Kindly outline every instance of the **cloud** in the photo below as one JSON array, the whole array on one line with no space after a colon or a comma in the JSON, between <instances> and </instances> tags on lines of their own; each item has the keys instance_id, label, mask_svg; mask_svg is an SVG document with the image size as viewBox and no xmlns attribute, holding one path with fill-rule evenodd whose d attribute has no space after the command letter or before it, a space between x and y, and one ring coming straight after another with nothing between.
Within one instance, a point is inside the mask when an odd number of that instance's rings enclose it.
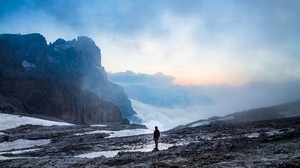
<instances>
[{"instance_id":1,"label":"cloud","mask_svg":"<svg viewBox=\"0 0 300 168\"><path fill-rule=\"evenodd\" d=\"M201 89L196 88L192 87L177 85L173 84L174 77L168 76L161 73L157 73L153 75L146 74L142 73L136 73L129 71L124 72L116 73L109 73L108 76L110 80L123 86L125 90L129 97L129 98L140 101L146 104L152 105L157 107L174 108L185 108L189 106L208 104L211 100L208 96L201 94Z\"/></svg>"},{"instance_id":2,"label":"cloud","mask_svg":"<svg viewBox=\"0 0 300 168\"><path fill-rule=\"evenodd\" d=\"M140 73L135 73L131 71L125 71L127 72L113 73L108 73L109 80L110 80L123 86L129 97L129 98L158 107L173 108L184 108L192 106L232 106L227 111L219 110L220 114L225 113L234 112L240 110L245 110L245 109L272 105L291 101L300 100L300 80L291 79L278 82L276 81L254 81L236 85L221 84L205 85L182 85L174 84L173 81L176 78L159 73L153 75Z\"/></svg>"},{"instance_id":3,"label":"cloud","mask_svg":"<svg viewBox=\"0 0 300 168\"><path fill-rule=\"evenodd\" d=\"M136 72L154 73L162 72L176 77L176 83L240 83L255 80L280 80L279 76L283 78L300 78L299 67L300 60L298 47L300 36L299 30L300 26L299 16L300 2L292 0L284 1L279 0L265 1L254 0L250 2L230 0L225 3L215 0L201 0L197 1L187 0L158 1L112 0L105 0L101 1L93 0L86 1L60 0L41 1L35 0L12 0L8 2L0 1L0 32L7 33L27 33L38 32L46 36L46 40L54 42L58 37L70 40L81 34L93 38L103 51L103 64L107 70L114 72L123 71L129 69Z\"/></svg>"},{"instance_id":4,"label":"cloud","mask_svg":"<svg viewBox=\"0 0 300 168\"><path fill-rule=\"evenodd\" d=\"M167 108L160 108L134 100L131 100L133 108L137 112L137 116L142 120L142 124L146 125L149 129L153 128L157 125L159 129L163 131L171 129L179 125L190 123L192 118L201 118L205 117L200 115L196 109L190 108L173 109Z\"/></svg>"},{"instance_id":5,"label":"cloud","mask_svg":"<svg viewBox=\"0 0 300 168\"><path fill-rule=\"evenodd\" d=\"M163 85L166 84L172 83L172 82L175 78L171 76L167 76L162 73L157 73L153 75L151 75L143 73L135 73L131 71L125 71L127 72L109 73L109 78L113 81L120 83L124 84L122 85L130 84L128 85L135 84L144 84L159 83Z\"/></svg>"},{"instance_id":6,"label":"cloud","mask_svg":"<svg viewBox=\"0 0 300 168\"><path fill-rule=\"evenodd\" d=\"M254 81L245 83L238 85L219 84L211 85L177 85L171 82L175 79L174 78L160 74L155 74L153 75L137 73L127 71L122 73L109 73L109 79L123 86L130 99L132 99L133 106L145 124L152 126L156 124L166 128L175 127L177 125L186 123L215 116L223 116L235 112L256 108L276 105L278 104L300 100L300 80L289 80L277 82L271 81Z\"/></svg>"}]
</instances>

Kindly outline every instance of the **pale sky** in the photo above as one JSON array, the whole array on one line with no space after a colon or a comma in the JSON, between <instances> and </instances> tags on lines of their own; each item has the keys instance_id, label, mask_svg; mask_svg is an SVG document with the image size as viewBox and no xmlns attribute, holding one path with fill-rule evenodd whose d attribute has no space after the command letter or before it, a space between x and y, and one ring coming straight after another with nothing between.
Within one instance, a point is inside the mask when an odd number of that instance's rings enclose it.
<instances>
[{"instance_id":1,"label":"pale sky","mask_svg":"<svg viewBox=\"0 0 300 168\"><path fill-rule=\"evenodd\" d=\"M91 37L101 49L102 55L102 64L108 72L119 72L129 70L136 72L153 74L158 72L175 77L175 82L185 84L203 84L222 83L237 84L252 81L273 81L300 80L300 1L296 0L170 0L36 0L0 0L0 33L19 33L24 34L36 32L44 35L48 42L52 42L59 38L70 40L82 35Z\"/></svg>"}]
</instances>

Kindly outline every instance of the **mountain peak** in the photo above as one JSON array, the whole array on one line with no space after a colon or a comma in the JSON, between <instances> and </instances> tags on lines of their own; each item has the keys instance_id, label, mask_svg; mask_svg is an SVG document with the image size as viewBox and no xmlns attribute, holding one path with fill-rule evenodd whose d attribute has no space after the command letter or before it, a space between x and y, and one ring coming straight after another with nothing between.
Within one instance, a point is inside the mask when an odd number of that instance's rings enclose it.
<instances>
[{"instance_id":1,"label":"mountain peak","mask_svg":"<svg viewBox=\"0 0 300 168\"><path fill-rule=\"evenodd\" d=\"M24 109L28 112L59 117L77 123L93 123L111 121L122 121L121 117L126 118L134 115L135 113L127 96L121 87L108 81L105 71L101 64L101 50L90 37L80 36L76 39L69 41L59 38L52 44L47 45L45 38L37 33L24 35L16 34L4 34L0 35L0 94L20 100L25 105ZM27 89L27 92L23 92L22 89ZM47 102L42 99L44 99L52 102Z\"/></svg>"}]
</instances>

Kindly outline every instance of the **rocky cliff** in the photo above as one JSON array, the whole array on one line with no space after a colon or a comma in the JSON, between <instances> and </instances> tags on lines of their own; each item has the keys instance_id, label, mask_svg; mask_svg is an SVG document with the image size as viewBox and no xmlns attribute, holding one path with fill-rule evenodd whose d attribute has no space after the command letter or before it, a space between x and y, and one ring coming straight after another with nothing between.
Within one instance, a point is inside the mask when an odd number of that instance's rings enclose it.
<instances>
[{"instance_id":1,"label":"rocky cliff","mask_svg":"<svg viewBox=\"0 0 300 168\"><path fill-rule=\"evenodd\" d=\"M71 41L66 41L62 39L58 39L53 43L48 45L45 39L42 35L38 34L18 35L20 34L2 34L0 37L0 95L7 98L21 102L20 111L28 113L56 117L70 122L84 124L91 124L103 122L121 122L125 118L134 118L135 113L131 106L131 104L126 95L121 87L110 82L107 78L106 73L101 64L101 51L95 44L93 40L87 37L79 37Z\"/></svg>"}]
</instances>

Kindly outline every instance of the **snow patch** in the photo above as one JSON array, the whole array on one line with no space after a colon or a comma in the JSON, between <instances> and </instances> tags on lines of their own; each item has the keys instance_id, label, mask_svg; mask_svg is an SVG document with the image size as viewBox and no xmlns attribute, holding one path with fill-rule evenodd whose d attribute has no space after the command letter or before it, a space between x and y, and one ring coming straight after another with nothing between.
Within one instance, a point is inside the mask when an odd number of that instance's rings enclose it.
<instances>
[{"instance_id":1,"label":"snow patch","mask_svg":"<svg viewBox=\"0 0 300 168\"><path fill-rule=\"evenodd\" d=\"M245 134L246 137L251 138L258 138L260 134L258 133L252 133L250 134Z\"/></svg>"},{"instance_id":2,"label":"snow patch","mask_svg":"<svg viewBox=\"0 0 300 168\"><path fill-rule=\"evenodd\" d=\"M9 154L7 153L12 154L22 154L23 153L37 151L42 149L40 148L36 148L34 149L20 150L13 151L9 152L1 152L0 155L5 154Z\"/></svg>"},{"instance_id":3,"label":"snow patch","mask_svg":"<svg viewBox=\"0 0 300 168\"><path fill-rule=\"evenodd\" d=\"M132 136L145 134L149 134L153 132L152 131L148 129L132 129L128 130L113 131L103 130L98 130L89 132L74 134L77 136L79 136L87 134L91 134L104 133L109 134L109 137L106 138L110 138L121 137Z\"/></svg>"},{"instance_id":4,"label":"snow patch","mask_svg":"<svg viewBox=\"0 0 300 168\"><path fill-rule=\"evenodd\" d=\"M269 136L272 136L278 134L280 134L285 133L278 130L272 130L274 131L269 131L265 133Z\"/></svg>"},{"instance_id":5,"label":"snow patch","mask_svg":"<svg viewBox=\"0 0 300 168\"><path fill-rule=\"evenodd\" d=\"M196 127L205 125L209 125L211 121L203 121L195 123L188 127Z\"/></svg>"},{"instance_id":6,"label":"snow patch","mask_svg":"<svg viewBox=\"0 0 300 168\"><path fill-rule=\"evenodd\" d=\"M217 120L220 121L227 121L235 119L234 118L234 116L226 116L228 117L223 117Z\"/></svg>"},{"instance_id":7,"label":"snow patch","mask_svg":"<svg viewBox=\"0 0 300 168\"><path fill-rule=\"evenodd\" d=\"M102 156L104 156L108 158L116 156L119 152L149 152L153 150L154 146L153 144L146 144L148 145L144 145L137 148L136 146L134 147L135 149L122 150L104 151L94 152L78 155L74 157L89 158L94 158ZM164 150L169 148L175 145L172 144L160 143L159 144L159 148L160 150Z\"/></svg>"},{"instance_id":8,"label":"snow patch","mask_svg":"<svg viewBox=\"0 0 300 168\"><path fill-rule=\"evenodd\" d=\"M119 152L121 152L120 150L116 150L114 151L108 151L94 152L83 154L75 156L75 157L88 158L94 158L102 156L104 156L108 158L116 156Z\"/></svg>"},{"instance_id":9,"label":"snow patch","mask_svg":"<svg viewBox=\"0 0 300 168\"><path fill-rule=\"evenodd\" d=\"M106 127L108 125L96 124L94 125L89 125L92 127Z\"/></svg>"},{"instance_id":10,"label":"snow patch","mask_svg":"<svg viewBox=\"0 0 300 168\"><path fill-rule=\"evenodd\" d=\"M28 158L26 157L11 157L1 156L1 155L6 154L20 154L28 152L37 151L42 149L40 148L36 148L34 149L20 150L8 152L0 152L0 156L0 160L6 160L17 159Z\"/></svg>"},{"instance_id":11,"label":"snow patch","mask_svg":"<svg viewBox=\"0 0 300 168\"><path fill-rule=\"evenodd\" d=\"M0 113L0 126L1 124L0 131L18 127L19 126L28 124L37 125L47 126L60 125L60 126L67 125L73 125L73 124L62 122L58 122L46 120L29 117L14 115L10 114L6 114Z\"/></svg>"},{"instance_id":12,"label":"snow patch","mask_svg":"<svg viewBox=\"0 0 300 168\"><path fill-rule=\"evenodd\" d=\"M223 117L219 119L215 120L200 121L193 124L188 127L196 127L205 125L209 125L211 122L216 121L227 121L235 119L234 118L234 116L226 116L228 117Z\"/></svg>"},{"instance_id":13,"label":"snow patch","mask_svg":"<svg viewBox=\"0 0 300 168\"><path fill-rule=\"evenodd\" d=\"M33 140L21 139L16 140L11 142L4 142L0 143L0 151L14 150L26 148L37 146L45 145L50 143L51 141L51 139L47 139Z\"/></svg>"},{"instance_id":14,"label":"snow patch","mask_svg":"<svg viewBox=\"0 0 300 168\"><path fill-rule=\"evenodd\" d=\"M20 159L22 157L9 157L1 156L0 154L0 161L3 160L7 160L16 159Z\"/></svg>"},{"instance_id":15,"label":"snow patch","mask_svg":"<svg viewBox=\"0 0 300 168\"><path fill-rule=\"evenodd\" d=\"M1 132L0 131L0 135L5 135L5 133Z\"/></svg>"}]
</instances>

